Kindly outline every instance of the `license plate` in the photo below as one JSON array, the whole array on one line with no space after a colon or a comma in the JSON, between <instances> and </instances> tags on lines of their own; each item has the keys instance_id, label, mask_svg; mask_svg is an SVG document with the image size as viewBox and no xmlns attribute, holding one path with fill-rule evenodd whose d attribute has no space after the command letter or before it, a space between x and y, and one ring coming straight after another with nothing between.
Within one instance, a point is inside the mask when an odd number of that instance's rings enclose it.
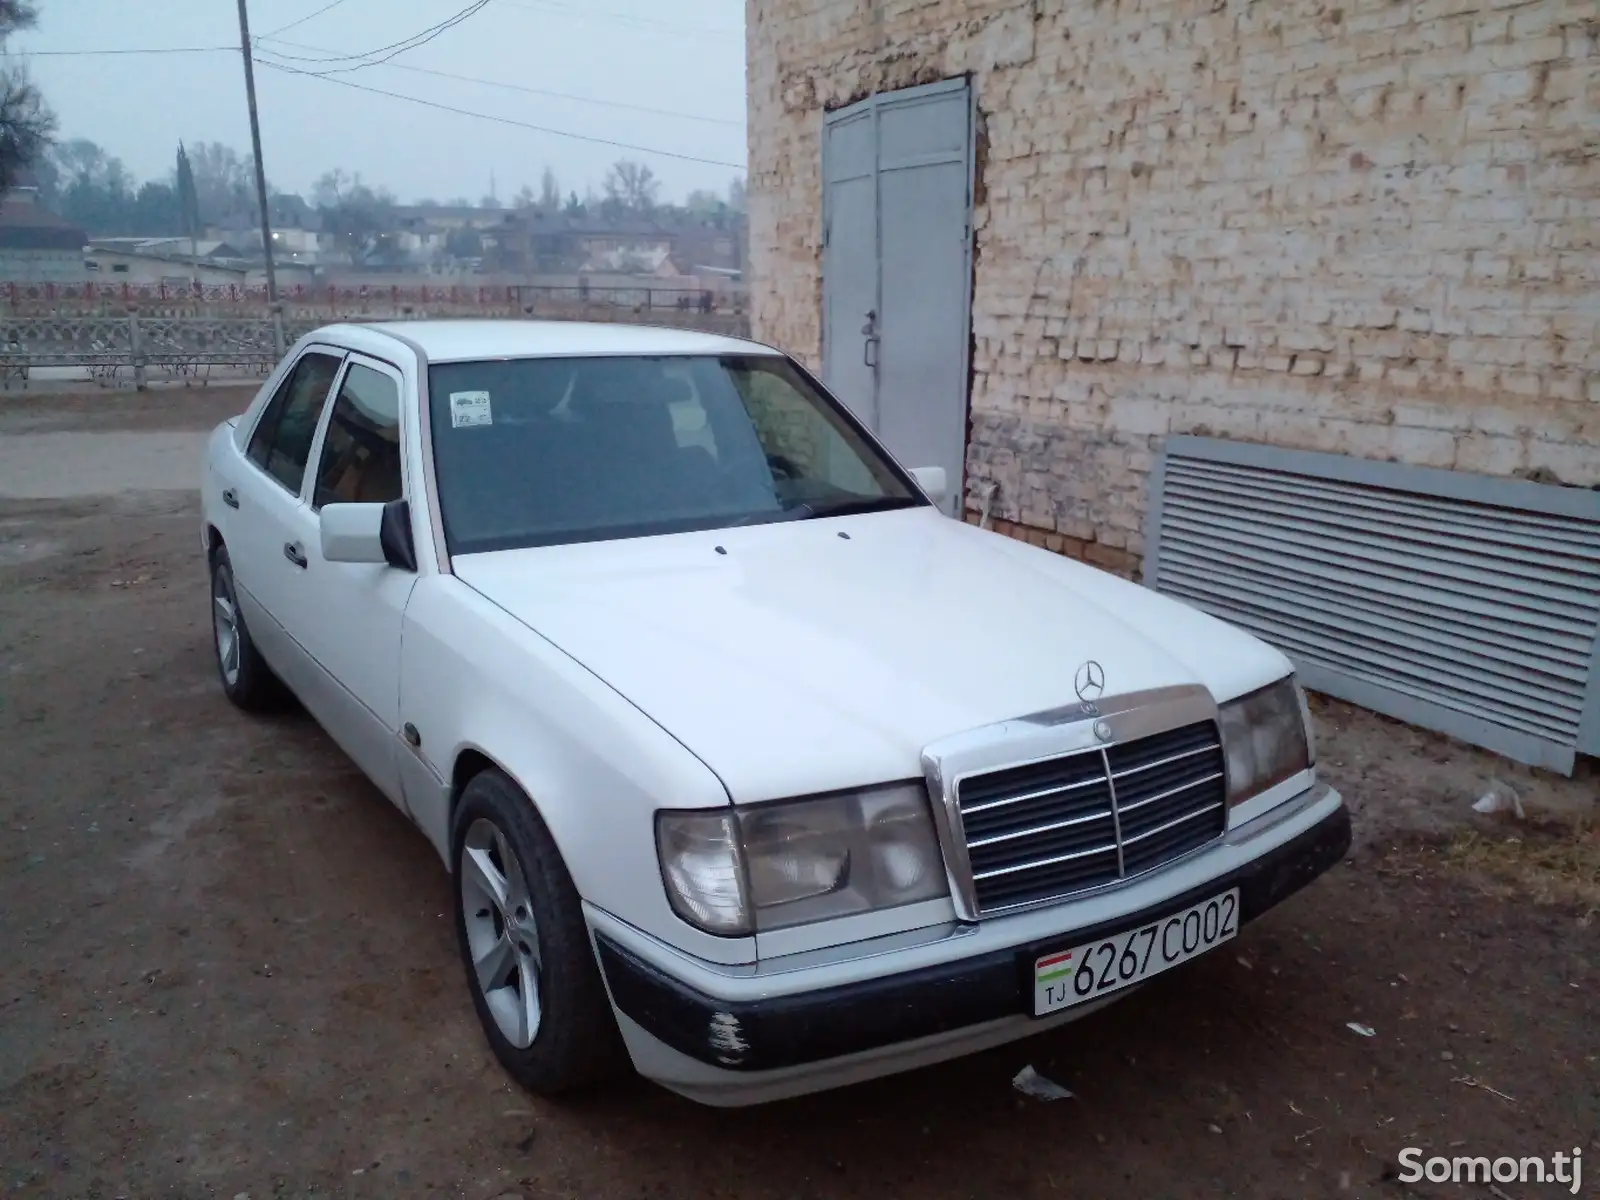
<instances>
[{"instance_id":1,"label":"license plate","mask_svg":"<svg viewBox=\"0 0 1600 1200\"><path fill-rule=\"evenodd\" d=\"M1239 890L1234 889L1153 922L1066 950L1039 956L1034 963L1034 1016L1040 1016L1081 1003L1142 981L1206 952L1237 935L1239 920Z\"/></svg>"}]
</instances>

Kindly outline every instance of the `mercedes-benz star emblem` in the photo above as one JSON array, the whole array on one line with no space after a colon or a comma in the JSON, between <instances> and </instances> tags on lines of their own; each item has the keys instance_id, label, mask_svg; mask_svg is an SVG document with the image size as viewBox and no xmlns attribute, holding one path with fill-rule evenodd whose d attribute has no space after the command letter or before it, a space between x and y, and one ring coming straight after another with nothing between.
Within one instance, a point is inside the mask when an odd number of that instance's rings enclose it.
<instances>
[{"instance_id":1,"label":"mercedes-benz star emblem","mask_svg":"<svg viewBox=\"0 0 1600 1200\"><path fill-rule=\"evenodd\" d=\"M1080 665L1075 674L1075 689L1079 700L1088 703L1098 700L1105 691L1105 677L1103 669L1099 663L1093 660L1089 660Z\"/></svg>"}]
</instances>

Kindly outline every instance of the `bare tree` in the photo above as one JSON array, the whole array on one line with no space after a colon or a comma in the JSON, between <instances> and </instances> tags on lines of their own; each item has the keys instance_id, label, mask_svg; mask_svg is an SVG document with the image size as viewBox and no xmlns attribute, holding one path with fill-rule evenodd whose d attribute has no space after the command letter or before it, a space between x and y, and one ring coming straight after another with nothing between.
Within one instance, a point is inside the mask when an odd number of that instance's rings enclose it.
<instances>
[{"instance_id":1,"label":"bare tree","mask_svg":"<svg viewBox=\"0 0 1600 1200\"><path fill-rule=\"evenodd\" d=\"M553 214L562 207L561 191L557 177L551 167L547 166L543 169L541 177L541 185L538 205L544 212Z\"/></svg>"},{"instance_id":2,"label":"bare tree","mask_svg":"<svg viewBox=\"0 0 1600 1200\"><path fill-rule=\"evenodd\" d=\"M336 169L326 173L313 184L312 197L322 212L324 226L355 266L377 265L399 259L400 251L392 229L396 197L382 189L374 190L362 181L360 175Z\"/></svg>"},{"instance_id":3,"label":"bare tree","mask_svg":"<svg viewBox=\"0 0 1600 1200\"><path fill-rule=\"evenodd\" d=\"M48 155L49 163L48 170L42 162L39 169L42 176L47 173L64 189L80 181L102 188L113 173L121 169L120 160L110 155L99 145L85 138L76 138L53 144Z\"/></svg>"},{"instance_id":4,"label":"bare tree","mask_svg":"<svg viewBox=\"0 0 1600 1200\"><path fill-rule=\"evenodd\" d=\"M126 227L134 217L133 208L138 188L120 159L108 153L94 142L79 138L51 145L32 167L43 200L54 210L85 227L90 233L111 234L134 231ZM162 215L155 223L167 228L169 223Z\"/></svg>"},{"instance_id":5,"label":"bare tree","mask_svg":"<svg viewBox=\"0 0 1600 1200\"><path fill-rule=\"evenodd\" d=\"M347 192L354 186L359 185L359 176L353 176L342 169L336 168L326 172L316 180L312 187L311 198L313 204L321 208L332 208L338 206Z\"/></svg>"},{"instance_id":6,"label":"bare tree","mask_svg":"<svg viewBox=\"0 0 1600 1200\"><path fill-rule=\"evenodd\" d=\"M714 191L707 189L694 189L689 192L683 207L693 214L707 214L717 212L724 204L722 198Z\"/></svg>"},{"instance_id":7,"label":"bare tree","mask_svg":"<svg viewBox=\"0 0 1600 1200\"><path fill-rule=\"evenodd\" d=\"M56 127L55 118L22 65L9 65L0 70L0 194L10 189L22 173L39 161L48 149ZM33 27L37 20L37 8L27 0L0 0L0 48L15 33Z\"/></svg>"},{"instance_id":8,"label":"bare tree","mask_svg":"<svg viewBox=\"0 0 1600 1200\"><path fill-rule=\"evenodd\" d=\"M608 171L604 185L607 198L623 208L636 213L646 213L653 209L660 185L650 167L627 159L616 162Z\"/></svg>"},{"instance_id":9,"label":"bare tree","mask_svg":"<svg viewBox=\"0 0 1600 1200\"><path fill-rule=\"evenodd\" d=\"M736 177L729 183L728 194L728 205L733 211L742 213L746 211L746 181L741 177Z\"/></svg>"},{"instance_id":10,"label":"bare tree","mask_svg":"<svg viewBox=\"0 0 1600 1200\"><path fill-rule=\"evenodd\" d=\"M199 142L188 152L199 212L203 221L218 222L233 218L260 219L254 184L254 160L221 142Z\"/></svg>"}]
</instances>

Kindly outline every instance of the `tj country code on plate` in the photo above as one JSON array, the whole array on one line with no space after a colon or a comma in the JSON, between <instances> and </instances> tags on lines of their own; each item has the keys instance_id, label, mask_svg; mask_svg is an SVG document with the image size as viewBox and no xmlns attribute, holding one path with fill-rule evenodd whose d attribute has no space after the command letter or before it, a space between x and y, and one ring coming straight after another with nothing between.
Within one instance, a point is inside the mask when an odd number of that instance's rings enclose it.
<instances>
[{"instance_id":1,"label":"tj country code on plate","mask_svg":"<svg viewBox=\"0 0 1600 1200\"><path fill-rule=\"evenodd\" d=\"M1239 924L1239 890L1234 889L1147 924L1066 950L1040 956L1034 962L1034 1015L1041 1016L1131 986L1197 956L1236 936Z\"/></svg>"}]
</instances>

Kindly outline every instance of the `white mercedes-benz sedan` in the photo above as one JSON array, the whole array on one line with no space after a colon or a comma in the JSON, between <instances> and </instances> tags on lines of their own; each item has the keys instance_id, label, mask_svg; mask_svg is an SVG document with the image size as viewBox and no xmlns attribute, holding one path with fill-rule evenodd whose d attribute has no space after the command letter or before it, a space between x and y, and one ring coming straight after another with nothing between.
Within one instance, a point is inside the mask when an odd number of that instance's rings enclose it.
<instances>
[{"instance_id":1,"label":"white mercedes-benz sedan","mask_svg":"<svg viewBox=\"0 0 1600 1200\"><path fill-rule=\"evenodd\" d=\"M298 341L244 414L215 429L204 466L202 543L209 563L216 659L226 696L251 711L291 693L433 844L451 873L459 945L472 1002L494 1054L525 1088L554 1095L626 1068L709 1105L745 1105L875 1077L989 1047L1075 1019L1213 948L1341 859L1351 842L1347 807L1317 775L1305 700L1287 658L1249 635L1125 580L943 515L943 471L905 468L794 359L766 346L696 332L560 322L419 321L324 327Z\"/></svg>"}]
</instances>

